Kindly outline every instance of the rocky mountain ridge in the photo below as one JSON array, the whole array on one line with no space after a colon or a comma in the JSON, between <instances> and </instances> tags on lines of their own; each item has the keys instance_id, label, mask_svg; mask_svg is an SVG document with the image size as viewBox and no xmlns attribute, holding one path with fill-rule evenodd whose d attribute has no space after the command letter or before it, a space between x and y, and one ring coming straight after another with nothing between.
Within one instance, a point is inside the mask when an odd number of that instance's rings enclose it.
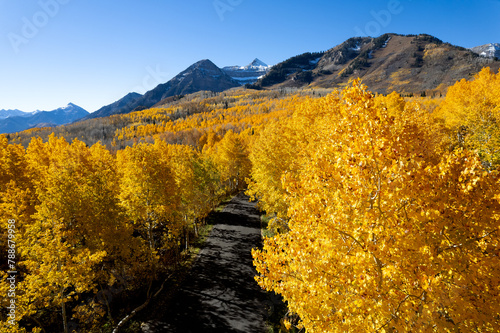
<instances>
[{"instance_id":1,"label":"rocky mountain ridge","mask_svg":"<svg viewBox=\"0 0 500 333\"><path fill-rule=\"evenodd\" d=\"M464 78L469 80L484 67L489 66L496 73L500 67L500 62L492 58L482 57L468 49L445 43L437 38L426 34L412 35L385 34L377 38L365 37L352 38L337 46L325 52L319 53L306 53L289 59L272 67L268 73L251 87L258 89L274 89L284 87L302 88L307 87L340 88L346 85L350 80L360 77L367 86L374 92L387 93L394 91L404 94L412 94L425 92L436 93L445 93L447 87Z\"/></svg>"}]
</instances>

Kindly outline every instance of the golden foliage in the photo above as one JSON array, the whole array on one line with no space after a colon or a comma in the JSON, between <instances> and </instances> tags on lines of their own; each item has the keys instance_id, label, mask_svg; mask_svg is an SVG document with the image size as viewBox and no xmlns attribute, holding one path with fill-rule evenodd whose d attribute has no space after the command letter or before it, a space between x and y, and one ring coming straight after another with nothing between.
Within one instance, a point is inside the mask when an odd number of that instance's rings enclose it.
<instances>
[{"instance_id":1,"label":"golden foliage","mask_svg":"<svg viewBox=\"0 0 500 333\"><path fill-rule=\"evenodd\" d=\"M263 250L253 250L254 262L259 273L257 280L262 287L282 294L291 311L299 315L300 323L309 332L408 332L496 331L500 329L499 311L494 302L500 295L497 278L500 273L500 246L498 238L500 210L497 172L485 172L478 157L469 151L446 151L443 146L444 139L426 112L408 106L396 113L384 107L357 81L344 90L341 97L334 95L304 104L311 114L320 109L315 125L309 127L310 140L300 149L295 163L300 166L296 172L287 173L283 178L289 219L289 232L265 239Z\"/></svg>"},{"instance_id":2,"label":"golden foliage","mask_svg":"<svg viewBox=\"0 0 500 333\"><path fill-rule=\"evenodd\" d=\"M41 138L33 139L26 151L19 145L8 145L5 137L0 135L0 180L2 187L0 199L0 214L3 220L16 219L18 253L15 261L20 273L16 288L16 322L20 324L17 328L0 319L1 329L24 331L22 322L42 322L46 310L58 310L66 328L70 319L79 321L82 328L90 330L109 314L109 304L87 297L113 288L119 280L123 285L118 288L131 288L153 281L162 270L168 269L168 264L176 262L181 247L189 245L189 233L196 233L203 220L226 193L226 178L222 179L220 172L228 172L223 176L240 182L248 174L249 166L245 145L238 135L229 132L221 141L221 148L211 156L184 145L171 145L159 140L152 144L142 143L119 151L115 157L99 143L89 147L77 139L70 144L64 139L51 135L45 143ZM0 283L0 291L5 292L9 287L4 278ZM233 157L237 158L235 166L217 164L231 162ZM2 224L2 236L6 238L6 227ZM2 301L2 307L9 300L5 297Z\"/></svg>"},{"instance_id":3,"label":"golden foliage","mask_svg":"<svg viewBox=\"0 0 500 333\"><path fill-rule=\"evenodd\" d=\"M82 330L94 330L111 314L110 304L98 300L97 294L123 288L134 289L151 282L178 260L180 251L189 245L189 238L225 195L245 189L272 218L269 227L276 235L264 239L264 249L253 251L260 286L283 295L291 311L282 327L302 326L309 332L492 332L500 330L500 316L496 302L500 295L500 245L498 241L500 210L499 175L497 169L500 157L498 118L500 99L499 77L485 69L472 81L459 81L444 98L402 98L398 93L374 96L358 81L323 98L313 98L315 90L291 94L282 92L238 90L219 94L200 94L160 107L90 122L94 134L88 135L92 147L75 138L70 144L65 138L85 130L85 126L75 124L59 128L58 135L48 135L50 129L38 129L0 138L0 215L3 220L15 219L18 223L18 326L7 326L4 317L0 317L0 332L40 332L47 313L58 313L54 318L77 320ZM9 285L2 278L0 292L4 295ZM107 148L96 139L102 134L107 138ZM6 240L6 226L1 224L0 236ZM0 250L6 251L6 245L1 241Z\"/></svg>"},{"instance_id":4,"label":"golden foliage","mask_svg":"<svg viewBox=\"0 0 500 333\"><path fill-rule=\"evenodd\" d=\"M498 119L500 119L500 73L496 74L491 73L490 68L484 68L481 72L476 75L473 81L462 80L450 88L443 103L436 112L437 117L443 119L452 132L456 136L455 141L470 149L477 150L484 162L491 166L497 166L500 162L500 129L498 123Z\"/></svg>"}]
</instances>

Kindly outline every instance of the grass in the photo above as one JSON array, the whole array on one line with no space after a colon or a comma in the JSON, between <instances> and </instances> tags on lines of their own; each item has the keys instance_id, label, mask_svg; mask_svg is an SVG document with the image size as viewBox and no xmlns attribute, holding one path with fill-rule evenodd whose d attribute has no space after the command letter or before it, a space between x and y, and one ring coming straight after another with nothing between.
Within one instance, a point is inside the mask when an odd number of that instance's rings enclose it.
<instances>
[{"instance_id":1,"label":"grass","mask_svg":"<svg viewBox=\"0 0 500 333\"><path fill-rule=\"evenodd\" d=\"M273 237L275 233L267 229L270 221L272 218L273 217L264 214L260 216L261 224L261 234L263 238Z\"/></svg>"},{"instance_id":2,"label":"grass","mask_svg":"<svg viewBox=\"0 0 500 333\"><path fill-rule=\"evenodd\" d=\"M232 194L229 194L222 198L221 202L218 207L216 207L214 211L217 212L222 212L226 205L236 196Z\"/></svg>"}]
</instances>

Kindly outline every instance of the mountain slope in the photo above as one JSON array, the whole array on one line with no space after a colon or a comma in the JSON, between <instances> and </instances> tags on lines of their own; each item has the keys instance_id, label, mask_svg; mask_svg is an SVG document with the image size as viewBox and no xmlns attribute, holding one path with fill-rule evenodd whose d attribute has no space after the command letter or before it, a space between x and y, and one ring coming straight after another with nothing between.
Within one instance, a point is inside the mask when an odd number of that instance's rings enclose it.
<instances>
[{"instance_id":1,"label":"mountain slope","mask_svg":"<svg viewBox=\"0 0 500 333\"><path fill-rule=\"evenodd\" d=\"M143 95L134 92L128 94L124 97L117 101L109 105L105 106L94 112L86 116L84 119L96 118L101 117L105 117L110 115L124 113L123 111L128 109L130 105L131 105L141 98Z\"/></svg>"},{"instance_id":2,"label":"mountain slope","mask_svg":"<svg viewBox=\"0 0 500 333\"><path fill-rule=\"evenodd\" d=\"M242 84L248 84L255 83L258 79L266 74L270 70L271 66L269 66L257 58L248 65L243 67L237 66L226 66L221 69L232 78Z\"/></svg>"},{"instance_id":3,"label":"mountain slope","mask_svg":"<svg viewBox=\"0 0 500 333\"><path fill-rule=\"evenodd\" d=\"M93 118L109 116L109 115L127 113L139 108L140 109L151 107L162 100L169 97L177 95L183 95L205 90L220 92L240 85L241 84L234 80L209 60L205 59L195 63L166 83L162 84L147 92L142 96L132 101L121 107L115 108L110 108L106 110L90 114L87 118Z\"/></svg>"},{"instance_id":4,"label":"mountain slope","mask_svg":"<svg viewBox=\"0 0 500 333\"><path fill-rule=\"evenodd\" d=\"M10 133L19 132L33 127L53 125L61 125L73 122L82 118L89 114L86 110L74 104L70 103L66 106L52 111L43 111L37 112L29 116L15 116L0 120L0 133Z\"/></svg>"},{"instance_id":5,"label":"mountain slope","mask_svg":"<svg viewBox=\"0 0 500 333\"><path fill-rule=\"evenodd\" d=\"M267 87L282 83L288 80L290 75L295 74L291 78L293 81L298 80L299 83L310 83L312 78L310 71L316 68L318 62L325 53L305 53L286 60L272 67L267 74L258 81L254 86Z\"/></svg>"},{"instance_id":6,"label":"mountain slope","mask_svg":"<svg viewBox=\"0 0 500 333\"><path fill-rule=\"evenodd\" d=\"M480 55L481 56L489 58L500 58L500 43L489 43L491 44L487 44L471 48L472 51Z\"/></svg>"},{"instance_id":7,"label":"mountain slope","mask_svg":"<svg viewBox=\"0 0 500 333\"><path fill-rule=\"evenodd\" d=\"M387 93L395 90L402 93L419 93L423 91L443 91L449 86L463 78L469 79L483 67L490 66L495 73L500 67L500 62L479 56L471 51L461 47L457 47L443 42L435 37L423 34L417 36L411 35L386 34L377 38L365 37L352 38L324 53L311 54L306 53L290 59L273 67L270 72L255 84L255 88L301 87L319 87L334 88L344 86L349 80L361 77L366 85L374 92Z\"/></svg>"}]
</instances>

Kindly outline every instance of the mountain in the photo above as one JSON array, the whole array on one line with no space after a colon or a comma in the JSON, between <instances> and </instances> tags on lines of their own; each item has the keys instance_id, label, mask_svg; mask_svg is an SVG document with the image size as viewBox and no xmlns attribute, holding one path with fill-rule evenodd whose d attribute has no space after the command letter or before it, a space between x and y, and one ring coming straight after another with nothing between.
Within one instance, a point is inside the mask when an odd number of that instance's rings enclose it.
<instances>
[{"instance_id":1,"label":"mountain","mask_svg":"<svg viewBox=\"0 0 500 333\"><path fill-rule=\"evenodd\" d=\"M288 59L274 66L268 70L267 74L258 80L254 85L254 87L268 87L286 82L290 75L295 74L290 78L294 81L305 83L310 83L312 79L311 71L317 67L318 62L325 53L310 53L308 52Z\"/></svg>"},{"instance_id":2,"label":"mountain","mask_svg":"<svg viewBox=\"0 0 500 333\"><path fill-rule=\"evenodd\" d=\"M500 67L500 63L496 58L482 57L471 50L445 43L435 37L425 34L413 35L385 34L377 38L367 37L358 37L352 38L325 52L305 53L291 58L271 67L257 58L246 66L228 66L221 69L208 59L202 60L192 65L169 81L158 86L142 95L135 93L131 93L114 103L106 106L89 115L85 119L103 117L140 110L154 106L170 97L177 99L184 95L202 91L219 92L246 84L255 89L271 89L285 87L296 87L341 88L351 80L360 77L373 92L384 93L395 91L402 93L419 93L424 92L444 93L447 87L464 78L469 79L483 67L490 66L495 73ZM498 44L489 44L483 50L490 50Z\"/></svg>"},{"instance_id":3,"label":"mountain","mask_svg":"<svg viewBox=\"0 0 500 333\"><path fill-rule=\"evenodd\" d=\"M24 112L16 109L12 110L0 110L0 119L3 119L11 117L19 116L23 117L24 116L29 116L31 113Z\"/></svg>"},{"instance_id":4,"label":"mountain","mask_svg":"<svg viewBox=\"0 0 500 333\"><path fill-rule=\"evenodd\" d=\"M96 118L101 117L105 117L110 115L124 113L129 112L126 110L130 110L130 106L139 100L143 95L134 92L128 94L124 97L117 101L109 105L105 106L94 112L86 116L84 119Z\"/></svg>"},{"instance_id":5,"label":"mountain","mask_svg":"<svg viewBox=\"0 0 500 333\"><path fill-rule=\"evenodd\" d=\"M489 43L491 44L486 44L484 45L471 48L472 51L480 55L481 56L489 58L500 58L500 43Z\"/></svg>"},{"instance_id":6,"label":"mountain","mask_svg":"<svg viewBox=\"0 0 500 333\"><path fill-rule=\"evenodd\" d=\"M50 126L67 124L80 119L89 114L86 110L74 104L70 103L67 106L50 111L37 111L27 115L9 117L4 119L0 119L0 133L10 133L19 132L30 128L44 126Z\"/></svg>"},{"instance_id":7,"label":"mountain","mask_svg":"<svg viewBox=\"0 0 500 333\"><path fill-rule=\"evenodd\" d=\"M427 34L411 35L385 34L377 38L365 37L352 38L337 46L325 52L317 53L306 53L289 59L272 67L267 74L252 86L257 89L266 88L270 89L282 87L313 87L336 88L344 86L349 80L361 77L364 83L374 92L387 93L395 90L401 93L420 93L424 91L444 92L447 87L464 78L470 79L485 66L491 67L496 73L500 67L500 61L479 56L470 50L449 44Z\"/></svg>"},{"instance_id":8,"label":"mountain","mask_svg":"<svg viewBox=\"0 0 500 333\"><path fill-rule=\"evenodd\" d=\"M205 90L219 92L235 87L240 86L239 82L233 79L213 63L209 60L205 59L195 63L166 83L162 84L147 92L142 96L128 103L121 107L114 108L110 108L90 114L86 119L108 116L114 114L127 113L137 109L150 108L162 100L169 97L179 95L184 95Z\"/></svg>"},{"instance_id":9,"label":"mountain","mask_svg":"<svg viewBox=\"0 0 500 333\"><path fill-rule=\"evenodd\" d=\"M221 69L232 78L237 81L241 83L242 85L255 83L258 79L265 75L270 70L271 66L269 66L257 58L256 57L249 65L241 67L242 66L226 66Z\"/></svg>"}]
</instances>

